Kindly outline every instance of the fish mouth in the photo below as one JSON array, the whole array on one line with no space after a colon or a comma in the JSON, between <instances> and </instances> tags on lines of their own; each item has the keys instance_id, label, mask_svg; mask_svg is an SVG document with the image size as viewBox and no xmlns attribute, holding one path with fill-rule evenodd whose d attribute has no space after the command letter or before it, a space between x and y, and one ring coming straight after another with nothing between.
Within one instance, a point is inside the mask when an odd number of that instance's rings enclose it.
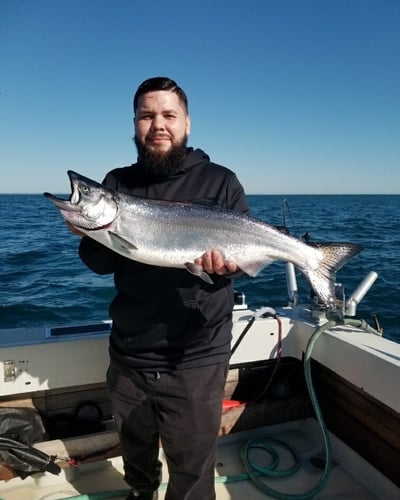
<instances>
[{"instance_id":1,"label":"fish mouth","mask_svg":"<svg viewBox=\"0 0 400 500\"><path fill-rule=\"evenodd\" d=\"M71 194L68 199L58 197L48 192L44 192L43 195L51 201L60 209L66 211L72 212L76 212L80 210L79 206L80 198L81 198L77 182L78 178L78 174L72 171L68 171L68 175L70 180Z\"/></svg>"},{"instance_id":2,"label":"fish mouth","mask_svg":"<svg viewBox=\"0 0 400 500\"><path fill-rule=\"evenodd\" d=\"M102 185L71 170L68 170L67 173L69 177L70 182L71 194L68 199L58 197L52 194L47 192L43 193L45 197L49 199L59 208L71 211L78 211L80 210L79 206L78 206L81 200L81 196L79 186L80 181L89 185L96 185L100 188L104 188Z\"/></svg>"},{"instance_id":3,"label":"fish mouth","mask_svg":"<svg viewBox=\"0 0 400 500\"><path fill-rule=\"evenodd\" d=\"M46 192L42 194L51 201L61 210L73 212L75 212L79 211L78 202L72 200L73 196L73 195L68 199L66 199L60 198L50 193ZM78 196L79 198L79 193Z\"/></svg>"}]
</instances>

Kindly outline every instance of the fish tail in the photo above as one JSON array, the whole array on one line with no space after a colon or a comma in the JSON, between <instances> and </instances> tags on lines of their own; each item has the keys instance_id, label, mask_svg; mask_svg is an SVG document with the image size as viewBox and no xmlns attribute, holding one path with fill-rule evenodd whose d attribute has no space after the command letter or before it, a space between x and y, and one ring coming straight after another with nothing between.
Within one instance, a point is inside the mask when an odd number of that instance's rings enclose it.
<instances>
[{"instance_id":1,"label":"fish tail","mask_svg":"<svg viewBox=\"0 0 400 500\"><path fill-rule=\"evenodd\" d=\"M318 266L315 270L303 269L304 274L306 275L314 291L328 309L336 309L335 284L335 273L342 267L353 257L362 251L363 247L359 244L345 243L321 243L309 242L306 244L319 250L324 255Z\"/></svg>"}]
</instances>

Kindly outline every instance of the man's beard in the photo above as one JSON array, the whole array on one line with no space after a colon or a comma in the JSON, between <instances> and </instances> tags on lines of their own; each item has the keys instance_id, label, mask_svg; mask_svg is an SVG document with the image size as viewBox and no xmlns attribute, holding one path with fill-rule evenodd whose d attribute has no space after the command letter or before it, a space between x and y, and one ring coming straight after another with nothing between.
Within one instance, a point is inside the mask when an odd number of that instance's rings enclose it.
<instances>
[{"instance_id":1,"label":"man's beard","mask_svg":"<svg viewBox=\"0 0 400 500\"><path fill-rule=\"evenodd\" d=\"M185 157L187 152L187 141L188 137L186 136L182 139L180 143L171 146L171 147L167 152L159 153L149 150L146 145L141 143L135 134L134 140L138 153L138 162L150 173L159 176L167 176L176 171L180 168L181 164Z\"/></svg>"}]
</instances>

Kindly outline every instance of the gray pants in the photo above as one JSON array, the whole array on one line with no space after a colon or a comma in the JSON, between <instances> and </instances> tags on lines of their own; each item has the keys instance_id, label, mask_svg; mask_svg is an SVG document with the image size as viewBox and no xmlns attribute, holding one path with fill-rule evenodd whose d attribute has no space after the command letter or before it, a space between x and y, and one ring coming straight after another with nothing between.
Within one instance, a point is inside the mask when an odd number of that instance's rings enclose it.
<instances>
[{"instance_id":1,"label":"gray pants","mask_svg":"<svg viewBox=\"0 0 400 500\"><path fill-rule=\"evenodd\" d=\"M160 466L158 459L160 438L166 456L169 474L169 479L165 500L215 500L214 468L216 445L221 418L224 389L228 367L228 362L216 365L174 371L166 373L133 371L128 375L123 374L111 363L107 377L116 422L121 441L126 481L133 489L143 492L150 492L158 489Z\"/></svg>"}]
</instances>

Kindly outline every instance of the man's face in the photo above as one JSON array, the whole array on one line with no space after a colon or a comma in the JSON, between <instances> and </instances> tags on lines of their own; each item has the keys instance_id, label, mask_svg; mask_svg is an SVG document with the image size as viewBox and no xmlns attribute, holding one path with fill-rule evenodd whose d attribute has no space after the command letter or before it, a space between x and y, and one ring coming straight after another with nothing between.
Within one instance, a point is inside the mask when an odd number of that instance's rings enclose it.
<instances>
[{"instance_id":1,"label":"man's face","mask_svg":"<svg viewBox=\"0 0 400 500\"><path fill-rule=\"evenodd\" d=\"M190 119L186 112L185 108L176 93L162 90L150 92L143 95L139 98L134 122L135 126L135 139L151 153L161 156L168 153L173 147L182 144L190 133Z\"/></svg>"}]
</instances>

